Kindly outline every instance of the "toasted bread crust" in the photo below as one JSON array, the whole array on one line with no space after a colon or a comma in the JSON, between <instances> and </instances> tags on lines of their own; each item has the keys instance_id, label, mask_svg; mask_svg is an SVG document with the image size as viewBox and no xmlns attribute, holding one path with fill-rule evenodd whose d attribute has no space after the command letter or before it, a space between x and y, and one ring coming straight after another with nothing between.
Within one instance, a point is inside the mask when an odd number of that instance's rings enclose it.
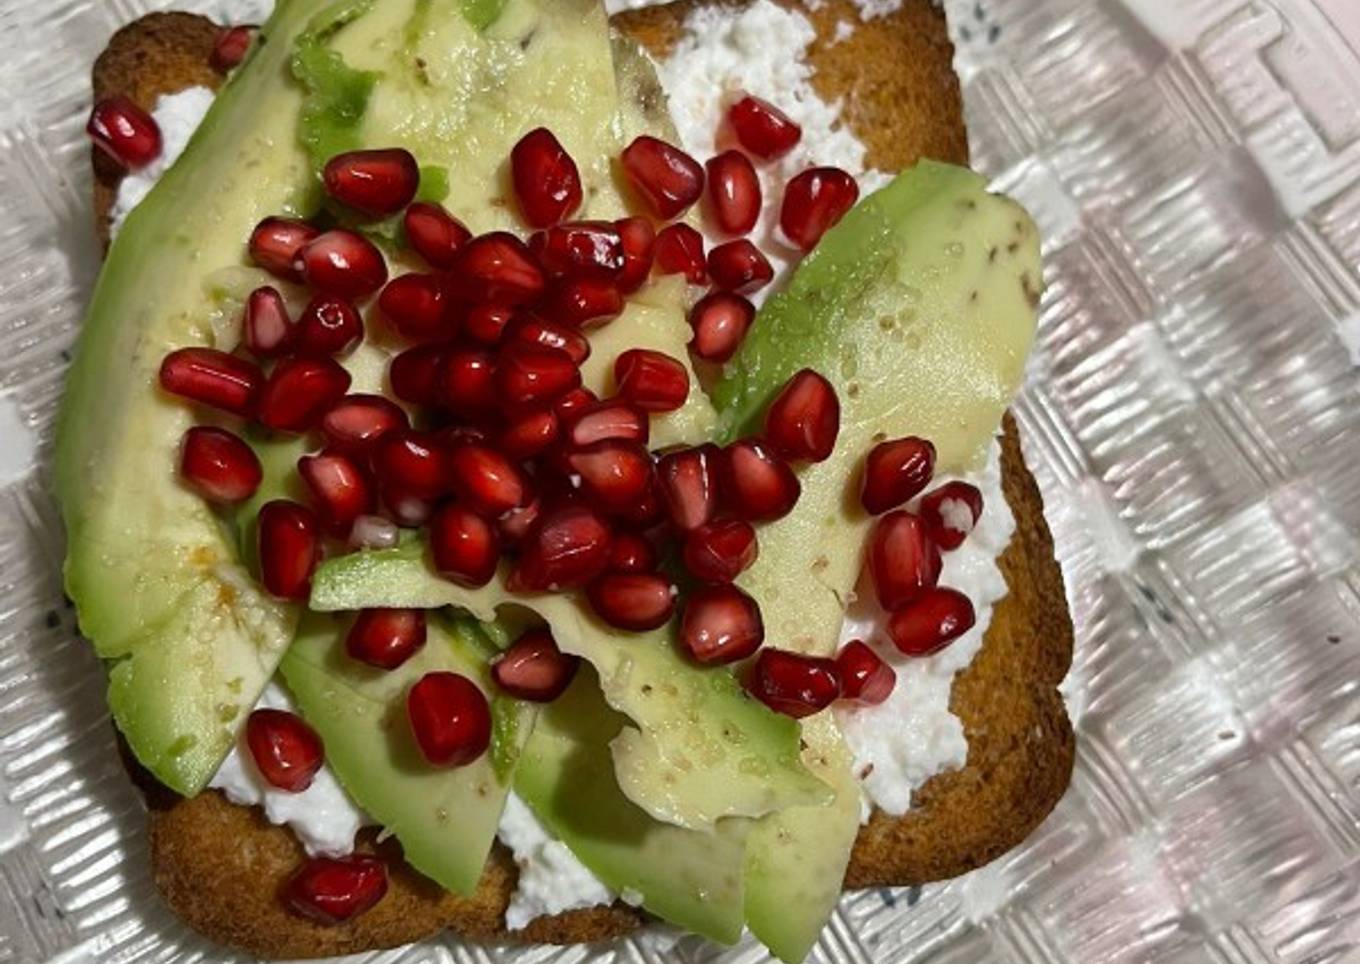
<instances>
[{"instance_id":1,"label":"toasted bread crust","mask_svg":"<svg viewBox=\"0 0 1360 964\"><path fill-rule=\"evenodd\" d=\"M897 819L876 811L858 837L845 881L847 888L914 884L956 876L995 858L1023 840L1048 814L1068 785L1074 757L1073 734L1057 689L1071 662L1072 632L1062 582L1037 487L1023 459L1015 423L1007 416L1003 441L1003 489L1018 529L1000 563L1011 593L997 605L980 654L955 680L950 706L963 722L970 745L965 768L936 776L917 793L912 812ZM151 863L156 884L175 913L203 935L265 958L298 958L345 954L408 943L448 929L473 940L579 943L607 940L637 928L647 917L622 903L538 919L522 932L507 933L502 919L518 874L508 851L496 844L477 892L467 899L443 891L403 863L395 840L379 844L366 835L361 848L385 853L392 868L390 892L373 910L344 925L323 928L284 911L276 895L305 855L291 833L211 791L189 800L149 788ZM943 16L928 0L906 0L898 13L861 24L848 0L830 0L808 15L820 35L808 53L820 95L843 100L846 121L867 146L870 166L897 170L925 157L961 163L968 159L959 93ZM222 79L208 64L217 28L202 16L153 13L118 31L94 66L95 96L126 94L149 110L159 95L199 83L216 87ZM617 15L615 25L656 53L670 48L695 0ZM95 226L102 241L108 242L108 214L120 173L96 153ZM849 40L831 41L842 19L858 26Z\"/></svg>"}]
</instances>

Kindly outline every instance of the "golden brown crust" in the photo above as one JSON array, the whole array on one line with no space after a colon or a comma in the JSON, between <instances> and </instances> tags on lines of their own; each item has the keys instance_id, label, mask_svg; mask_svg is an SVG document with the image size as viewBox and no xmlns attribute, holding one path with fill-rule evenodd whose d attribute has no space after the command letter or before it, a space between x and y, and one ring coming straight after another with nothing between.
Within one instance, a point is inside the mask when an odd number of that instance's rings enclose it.
<instances>
[{"instance_id":1,"label":"golden brown crust","mask_svg":"<svg viewBox=\"0 0 1360 964\"><path fill-rule=\"evenodd\" d=\"M970 745L966 768L935 777L923 787L910 814L896 819L877 812L858 837L846 879L846 887L913 884L955 876L993 859L1023 840L1051 810L1069 783L1074 753L1073 735L1056 688L1071 662L1072 634L1061 578L1036 485L1023 460L1015 424L1007 417L1003 442L1003 488L1019 528L1000 562L1011 592L996 608L982 650L954 684L951 706L963 721ZM322 927L289 915L275 895L303 856L291 832L268 824L255 810L230 804L213 791L188 801L148 786L152 867L158 887L177 916L213 940L268 958L338 955L411 942L448 928L474 940L579 943L610 939L636 928L646 917L623 904L542 918L513 936L505 932L502 918L517 876L509 854L497 843L477 892L467 899L444 892L404 864L394 840L379 845L393 866L390 892L372 911L341 927ZM906 0L897 13L859 25L850 39L833 43L836 22L856 19L849 0L830 0L809 15L820 38L808 51L818 92L828 99L842 97L850 126L867 147L870 166L897 170L925 157L964 163L967 154L958 88L943 17L928 0ZM222 78L207 65L217 29L206 19L188 14L151 14L117 33L94 67L96 96L124 93L149 109L158 95L196 84L217 85ZM655 52L668 49L695 0L618 15L615 24ZM109 209L119 172L96 154L95 212L100 239L107 242Z\"/></svg>"}]
</instances>

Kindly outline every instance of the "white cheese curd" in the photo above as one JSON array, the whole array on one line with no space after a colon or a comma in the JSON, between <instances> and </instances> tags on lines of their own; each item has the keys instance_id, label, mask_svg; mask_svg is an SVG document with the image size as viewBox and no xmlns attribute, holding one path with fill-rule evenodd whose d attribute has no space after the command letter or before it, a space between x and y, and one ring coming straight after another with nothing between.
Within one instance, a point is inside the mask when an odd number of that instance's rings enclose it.
<instances>
[{"instance_id":1,"label":"white cheese curd","mask_svg":"<svg viewBox=\"0 0 1360 964\"><path fill-rule=\"evenodd\" d=\"M355 836L360 828L373 823L352 800L341 786L328 766L323 765L308 788L300 793L285 792L270 785L260 773L247 746L244 731L208 786L221 790L232 803L249 806L261 806L270 823L289 826L309 855L343 856L353 851ZM276 682L270 682L261 696L256 707L296 711L290 695Z\"/></svg>"},{"instance_id":2,"label":"white cheese curd","mask_svg":"<svg viewBox=\"0 0 1360 964\"><path fill-rule=\"evenodd\" d=\"M161 96L151 112L161 131L163 148L161 155L144 168L129 173L121 180L111 212L111 233L116 235L128 213L142 201L162 175L177 160L212 103L214 94L209 88L196 86L174 93Z\"/></svg>"},{"instance_id":3,"label":"white cheese curd","mask_svg":"<svg viewBox=\"0 0 1360 964\"><path fill-rule=\"evenodd\" d=\"M976 614L975 626L933 657L913 658L899 653L885 635L887 613L879 607L867 577L862 577L856 600L847 613L841 632L841 644L857 638L867 642L896 671L897 683L887 701L873 707L841 702L833 711L855 759L854 769L869 802L890 815L901 815L909 809L913 792L935 774L965 765L968 746L961 721L948 709L954 676L969 665L980 648L995 606L1009 591L997 561L1015 531L1015 521L1001 489L1000 445L993 441L983 470L963 477L983 493L983 513L959 549L942 553L943 563L938 585L962 591L972 601ZM964 504L963 511L971 523L971 513ZM949 479L939 478L931 489Z\"/></svg>"},{"instance_id":4,"label":"white cheese curd","mask_svg":"<svg viewBox=\"0 0 1360 964\"><path fill-rule=\"evenodd\" d=\"M524 802L512 792L508 797L497 834L501 842L511 850L519 870L517 886L505 913L506 927L512 931L521 929L540 916L553 915L564 911L613 903L615 895L580 862L566 845L551 836Z\"/></svg>"}]
</instances>

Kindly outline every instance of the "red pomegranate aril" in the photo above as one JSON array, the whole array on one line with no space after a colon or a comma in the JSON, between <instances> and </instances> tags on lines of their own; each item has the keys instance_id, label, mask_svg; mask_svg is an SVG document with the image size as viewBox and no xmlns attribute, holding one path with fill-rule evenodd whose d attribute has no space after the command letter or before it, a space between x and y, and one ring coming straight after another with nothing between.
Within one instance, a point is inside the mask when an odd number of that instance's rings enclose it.
<instances>
[{"instance_id":1,"label":"red pomegranate aril","mask_svg":"<svg viewBox=\"0 0 1360 964\"><path fill-rule=\"evenodd\" d=\"M581 332L571 327L530 315L512 325L507 337L511 341L562 351L578 366L584 364L591 352L590 342Z\"/></svg>"},{"instance_id":2,"label":"red pomegranate aril","mask_svg":"<svg viewBox=\"0 0 1360 964\"><path fill-rule=\"evenodd\" d=\"M503 544L510 546L518 546L543 514L543 502L540 496L535 496L524 505L513 508L504 513L495 520L497 532Z\"/></svg>"},{"instance_id":3,"label":"red pomegranate aril","mask_svg":"<svg viewBox=\"0 0 1360 964\"><path fill-rule=\"evenodd\" d=\"M703 526L712 519L718 508L718 481L722 451L714 444L704 444L668 453L658 460L657 473L660 491L672 524L681 532L688 532Z\"/></svg>"},{"instance_id":4,"label":"red pomegranate aril","mask_svg":"<svg viewBox=\"0 0 1360 964\"><path fill-rule=\"evenodd\" d=\"M319 231L310 225L300 221L278 217L267 217L258 223L252 232L248 245L249 254L254 263L275 276L287 280L299 282L303 279L298 263L301 250L319 235Z\"/></svg>"},{"instance_id":5,"label":"red pomegranate aril","mask_svg":"<svg viewBox=\"0 0 1360 964\"><path fill-rule=\"evenodd\" d=\"M445 344L422 344L408 349L395 356L389 366L388 377L393 393L398 398L412 405L431 406L442 403L444 392L443 382L450 352ZM489 388L490 380L488 372L487 383ZM487 364L489 369L490 360L488 355Z\"/></svg>"},{"instance_id":6,"label":"red pomegranate aril","mask_svg":"<svg viewBox=\"0 0 1360 964\"><path fill-rule=\"evenodd\" d=\"M658 555L655 547L645 536L632 532L620 532L615 535L611 547L608 571L616 573L638 573L655 571L659 562Z\"/></svg>"},{"instance_id":7,"label":"red pomegranate aril","mask_svg":"<svg viewBox=\"0 0 1360 964\"><path fill-rule=\"evenodd\" d=\"M608 513L619 511L634 505L645 496L653 483L654 471L651 455L641 443L612 440L606 440L567 453L566 460L571 472L578 477L581 492L596 508Z\"/></svg>"},{"instance_id":8,"label":"red pomegranate aril","mask_svg":"<svg viewBox=\"0 0 1360 964\"><path fill-rule=\"evenodd\" d=\"M382 315L400 335L411 340L423 340L453 335L450 310L443 283L433 274L409 273L391 280L382 291L377 302Z\"/></svg>"},{"instance_id":9,"label":"red pomegranate aril","mask_svg":"<svg viewBox=\"0 0 1360 964\"><path fill-rule=\"evenodd\" d=\"M581 376L579 367L566 352L516 341L502 347L497 360L496 387L499 400L513 409L547 404L580 385Z\"/></svg>"},{"instance_id":10,"label":"red pomegranate aril","mask_svg":"<svg viewBox=\"0 0 1360 964\"><path fill-rule=\"evenodd\" d=\"M639 289L647 280L653 264L656 233L650 221L642 217L628 217L615 222L615 227L620 236L624 255L624 266L615 280L620 291L627 294Z\"/></svg>"},{"instance_id":11,"label":"red pomegranate aril","mask_svg":"<svg viewBox=\"0 0 1360 964\"><path fill-rule=\"evenodd\" d=\"M363 320L350 300L325 292L315 296L304 309L296 326L294 342L297 354L320 356L340 355L348 352L362 340L364 332Z\"/></svg>"},{"instance_id":12,"label":"red pomegranate aril","mask_svg":"<svg viewBox=\"0 0 1360 964\"><path fill-rule=\"evenodd\" d=\"M617 226L610 221L577 221L558 224L536 233L530 238L529 246L549 276L586 277L607 281L615 280L625 266L625 253L623 239Z\"/></svg>"},{"instance_id":13,"label":"red pomegranate aril","mask_svg":"<svg viewBox=\"0 0 1360 964\"><path fill-rule=\"evenodd\" d=\"M271 786L289 793L300 793L310 786L324 762L324 744L316 731L297 715L280 709L260 708L251 712L246 723L246 742L257 769Z\"/></svg>"},{"instance_id":14,"label":"red pomegranate aril","mask_svg":"<svg viewBox=\"0 0 1360 964\"><path fill-rule=\"evenodd\" d=\"M885 701L895 688L896 675L892 668L878 656L871 647L859 640L852 640L844 646L836 658L836 662L841 682L841 697L868 705L877 705Z\"/></svg>"},{"instance_id":15,"label":"red pomegranate aril","mask_svg":"<svg viewBox=\"0 0 1360 964\"><path fill-rule=\"evenodd\" d=\"M216 38L210 61L214 69L224 73L236 67L244 60L254 36L254 29L247 26L235 26L221 29Z\"/></svg>"},{"instance_id":16,"label":"red pomegranate aril","mask_svg":"<svg viewBox=\"0 0 1360 964\"><path fill-rule=\"evenodd\" d=\"M727 118L740 144L748 151L765 160L772 160L784 156L796 146L801 138L801 127L775 106L760 98L747 94L729 108Z\"/></svg>"},{"instance_id":17,"label":"red pomegranate aril","mask_svg":"<svg viewBox=\"0 0 1360 964\"><path fill-rule=\"evenodd\" d=\"M510 510L526 503L531 495L528 481L518 467L504 455L486 445L465 444L454 447L449 455L450 477L454 491L469 507L489 519L493 519Z\"/></svg>"},{"instance_id":18,"label":"red pomegranate aril","mask_svg":"<svg viewBox=\"0 0 1360 964\"><path fill-rule=\"evenodd\" d=\"M493 232L474 238L460 249L450 270L450 278L454 292L461 300L471 303L493 301L513 306L524 305L537 300L543 292L546 280L543 270L532 253L517 237L506 232Z\"/></svg>"},{"instance_id":19,"label":"red pomegranate aril","mask_svg":"<svg viewBox=\"0 0 1360 964\"><path fill-rule=\"evenodd\" d=\"M243 315L243 343L247 351L258 359L272 358L285 353L290 349L294 333L294 327L281 293L272 286L262 286L251 292L247 299Z\"/></svg>"},{"instance_id":20,"label":"red pomegranate aril","mask_svg":"<svg viewBox=\"0 0 1360 964\"><path fill-rule=\"evenodd\" d=\"M320 428L330 447L357 458L365 458L385 435L409 428L409 420L404 410L383 396L368 394L351 394L340 399L321 419Z\"/></svg>"},{"instance_id":21,"label":"red pomegranate aril","mask_svg":"<svg viewBox=\"0 0 1360 964\"><path fill-rule=\"evenodd\" d=\"M519 557L510 577L509 586L513 591L556 591L584 586L604 571L609 562L612 537L610 526L600 514L586 506L570 504L544 513L521 544Z\"/></svg>"},{"instance_id":22,"label":"red pomegranate aril","mask_svg":"<svg viewBox=\"0 0 1360 964\"><path fill-rule=\"evenodd\" d=\"M622 314L624 304L623 296L613 282L590 278L570 278L559 281L550 287L546 296L540 304L540 310L547 316L561 323L577 327L602 324Z\"/></svg>"},{"instance_id":23,"label":"red pomegranate aril","mask_svg":"<svg viewBox=\"0 0 1360 964\"><path fill-rule=\"evenodd\" d=\"M421 609L373 608L361 611L346 636L345 646L347 654L352 658L376 668L391 670L400 666L426 643L426 613Z\"/></svg>"},{"instance_id":24,"label":"red pomegranate aril","mask_svg":"<svg viewBox=\"0 0 1360 964\"><path fill-rule=\"evenodd\" d=\"M638 136L621 154L621 163L628 180L653 214L661 220L669 220L676 217L698 200L702 193L704 182L704 170L696 161L682 150L651 136Z\"/></svg>"},{"instance_id":25,"label":"red pomegranate aril","mask_svg":"<svg viewBox=\"0 0 1360 964\"><path fill-rule=\"evenodd\" d=\"M491 664L491 675L500 689L515 698L540 703L552 702L566 690L574 678L579 667L579 658L560 651L550 631L544 626L525 632Z\"/></svg>"},{"instance_id":26,"label":"red pomegranate aril","mask_svg":"<svg viewBox=\"0 0 1360 964\"><path fill-rule=\"evenodd\" d=\"M352 378L346 370L331 358L298 358L285 359L277 363L260 393L257 416L260 423L273 430L299 433L314 428L323 416L348 390Z\"/></svg>"},{"instance_id":27,"label":"red pomegranate aril","mask_svg":"<svg viewBox=\"0 0 1360 964\"><path fill-rule=\"evenodd\" d=\"M387 892L388 882L386 866L379 857L363 854L353 854L339 858L318 856L308 859L288 881L282 893L283 904L293 913L323 925L335 925L359 916L377 904Z\"/></svg>"},{"instance_id":28,"label":"red pomegranate aril","mask_svg":"<svg viewBox=\"0 0 1360 964\"><path fill-rule=\"evenodd\" d=\"M258 554L262 584L268 592L280 598L294 600L305 600L310 592L310 580L321 553L321 536L316 516L311 510L297 503L281 499L266 503L259 512L257 530Z\"/></svg>"},{"instance_id":29,"label":"red pomegranate aril","mask_svg":"<svg viewBox=\"0 0 1360 964\"><path fill-rule=\"evenodd\" d=\"M750 240L742 238L716 246L709 252L707 262L708 273L716 287L740 293L750 293L768 284L773 279L773 269L768 260Z\"/></svg>"},{"instance_id":30,"label":"red pomegranate aril","mask_svg":"<svg viewBox=\"0 0 1360 964\"><path fill-rule=\"evenodd\" d=\"M752 438L731 443L723 452L721 483L724 500L737 516L752 522L773 520L783 517L793 508L801 494L801 484L787 463L763 440Z\"/></svg>"},{"instance_id":31,"label":"red pomegranate aril","mask_svg":"<svg viewBox=\"0 0 1360 964\"><path fill-rule=\"evenodd\" d=\"M428 263L436 269L445 270L452 268L458 253L472 238L471 232L459 221L440 205L426 202L415 202L408 207L403 217L403 226L407 243Z\"/></svg>"},{"instance_id":32,"label":"red pomegranate aril","mask_svg":"<svg viewBox=\"0 0 1360 964\"><path fill-rule=\"evenodd\" d=\"M437 401L457 416L476 419L494 410L497 404L496 383L496 360L486 350L458 348L447 352L442 360L437 381Z\"/></svg>"},{"instance_id":33,"label":"red pomegranate aril","mask_svg":"<svg viewBox=\"0 0 1360 964\"><path fill-rule=\"evenodd\" d=\"M345 455L338 452L324 452L316 455L303 456L298 461L298 471L309 491L314 509L324 528L333 536L341 539L349 535L357 518L372 510L376 500L375 490L365 470Z\"/></svg>"},{"instance_id":34,"label":"red pomegranate aril","mask_svg":"<svg viewBox=\"0 0 1360 964\"><path fill-rule=\"evenodd\" d=\"M186 348L172 352L163 360L159 372L159 383L164 390L175 395L237 415L249 416L254 409L264 379L259 367L249 360L210 348Z\"/></svg>"},{"instance_id":35,"label":"red pomegranate aril","mask_svg":"<svg viewBox=\"0 0 1360 964\"><path fill-rule=\"evenodd\" d=\"M298 253L297 263L307 284L316 289L350 299L359 299L377 292L387 280L387 268L383 255L374 244L358 233L344 229L332 229L319 235L304 245Z\"/></svg>"},{"instance_id":36,"label":"red pomegranate aril","mask_svg":"<svg viewBox=\"0 0 1360 964\"><path fill-rule=\"evenodd\" d=\"M771 709L786 716L802 718L823 710L840 696L841 684L838 667L834 660L766 648L758 657L746 681L748 692Z\"/></svg>"},{"instance_id":37,"label":"red pomegranate aril","mask_svg":"<svg viewBox=\"0 0 1360 964\"><path fill-rule=\"evenodd\" d=\"M688 371L682 363L669 355L649 349L631 349L620 354L615 360L613 372L619 396L646 412L657 413L673 411L683 406L688 397L690 386Z\"/></svg>"},{"instance_id":38,"label":"red pomegranate aril","mask_svg":"<svg viewBox=\"0 0 1360 964\"><path fill-rule=\"evenodd\" d=\"M392 485L380 484L380 495L382 504L386 512L399 527L411 529L421 528L429 523L434 513L435 505L432 501L420 498Z\"/></svg>"},{"instance_id":39,"label":"red pomegranate aril","mask_svg":"<svg viewBox=\"0 0 1360 964\"><path fill-rule=\"evenodd\" d=\"M797 461L822 462L832 454L840 428L840 405L835 389L822 375L810 369L803 369L790 378L770 405L765 418L765 437L778 453L787 459Z\"/></svg>"},{"instance_id":40,"label":"red pomegranate aril","mask_svg":"<svg viewBox=\"0 0 1360 964\"><path fill-rule=\"evenodd\" d=\"M456 673L439 671L428 673L413 685L407 696L407 714L413 734L422 754L428 762L436 766L457 767L469 764L482 756L490 744L491 732L491 713L486 697L470 679Z\"/></svg>"},{"instance_id":41,"label":"red pomegranate aril","mask_svg":"<svg viewBox=\"0 0 1360 964\"><path fill-rule=\"evenodd\" d=\"M554 135L545 128L537 128L524 135L512 149L510 158L512 183L525 221L533 227L543 228L554 224L573 214L582 201L582 188L579 173L574 161Z\"/></svg>"},{"instance_id":42,"label":"red pomegranate aril","mask_svg":"<svg viewBox=\"0 0 1360 964\"><path fill-rule=\"evenodd\" d=\"M614 515L621 523L639 531L649 530L665 521L666 510L653 474L653 483L635 503L615 509Z\"/></svg>"},{"instance_id":43,"label":"red pomegranate aril","mask_svg":"<svg viewBox=\"0 0 1360 964\"><path fill-rule=\"evenodd\" d=\"M727 150L706 162L709 210L716 225L726 234L742 235L751 231L757 222L761 208L762 196L759 178L749 159L739 151Z\"/></svg>"},{"instance_id":44,"label":"red pomegranate aril","mask_svg":"<svg viewBox=\"0 0 1360 964\"><path fill-rule=\"evenodd\" d=\"M949 481L921 498L919 513L936 545L946 551L957 549L976 525L983 511L983 497L977 487L963 481Z\"/></svg>"},{"instance_id":45,"label":"red pomegranate aril","mask_svg":"<svg viewBox=\"0 0 1360 964\"><path fill-rule=\"evenodd\" d=\"M483 303L471 307L464 318L462 329L467 338L482 346L493 347L500 344L516 315L515 309L509 306L495 303Z\"/></svg>"},{"instance_id":46,"label":"red pomegranate aril","mask_svg":"<svg viewBox=\"0 0 1360 964\"><path fill-rule=\"evenodd\" d=\"M146 166L159 157L162 151L162 135L155 118L126 96L114 96L100 101L94 105L85 130L94 145L124 168L136 170Z\"/></svg>"},{"instance_id":47,"label":"red pomegranate aril","mask_svg":"<svg viewBox=\"0 0 1360 964\"><path fill-rule=\"evenodd\" d=\"M705 361L722 364L731 359L741 345L755 317L755 307L747 298L731 292L715 291L702 298L694 305L689 314L689 321L694 333L689 347L695 356Z\"/></svg>"},{"instance_id":48,"label":"red pomegranate aril","mask_svg":"<svg viewBox=\"0 0 1360 964\"><path fill-rule=\"evenodd\" d=\"M583 447L607 440L617 440L648 443L650 428L648 415L639 408L619 399L612 398L591 403L571 414L567 421L567 437L572 446Z\"/></svg>"},{"instance_id":49,"label":"red pomegranate aril","mask_svg":"<svg viewBox=\"0 0 1360 964\"><path fill-rule=\"evenodd\" d=\"M598 402L598 397L591 390L584 388L577 388L563 395L554 401L552 406L560 421L564 426L569 424L582 413Z\"/></svg>"},{"instance_id":50,"label":"red pomegranate aril","mask_svg":"<svg viewBox=\"0 0 1360 964\"><path fill-rule=\"evenodd\" d=\"M586 592L592 609L598 617L610 626L632 632L643 632L657 628L669 621L675 610L676 589L666 577L656 573L621 573L611 572L603 575L590 584Z\"/></svg>"},{"instance_id":51,"label":"red pomegranate aril","mask_svg":"<svg viewBox=\"0 0 1360 964\"><path fill-rule=\"evenodd\" d=\"M259 459L247 443L229 431L215 427L197 426L186 431L182 442L180 462L180 477L205 500L220 504L239 503L253 496L259 487L263 474Z\"/></svg>"},{"instance_id":52,"label":"red pomegranate aril","mask_svg":"<svg viewBox=\"0 0 1360 964\"><path fill-rule=\"evenodd\" d=\"M868 568L878 601L884 609L895 610L919 596L923 591L936 585L940 575L941 557L920 516L896 509L876 521L870 536L866 552Z\"/></svg>"},{"instance_id":53,"label":"red pomegranate aril","mask_svg":"<svg viewBox=\"0 0 1360 964\"><path fill-rule=\"evenodd\" d=\"M324 167L322 178L326 193L336 201L371 218L383 218L396 213L412 201L419 187L420 173L416 159L403 148L349 151L332 157Z\"/></svg>"},{"instance_id":54,"label":"red pomegranate aril","mask_svg":"<svg viewBox=\"0 0 1360 964\"><path fill-rule=\"evenodd\" d=\"M912 436L877 444L866 457L861 493L861 503L867 512L877 515L904 504L924 490L933 476L935 459L935 448L929 441Z\"/></svg>"},{"instance_id":55,"label":"red pomegranate aril","mask_svg":"<svg viewBox=\"0 0 1360 964\"><path fill-rule=\"evenodd\" d=\"M927 656L940 651L974 626L976 618L973 605L967 596L953 589L936 587L925 591L910 603L890 615L886 629L889 637L899 651L909 656Z\"/></svg>"},{"instance_id":56,"label":"red pomegranate aril","mask_svg":"<svg viewBox=\"0 0 1360 964\"><path fill-rule=\"evenodd\" d=\"M560 433L559 419L551 408L536 408L515 416L507 423L497 442L497 447L511 459L521 461L534 458L558 440Z\"/></svg>"},{"instance_id":57,"label":"red pomegranate aril","mask_svg":"<svg viewBox=\"0 0 1360 964\"><path fill-rule=\"evenodd\" d=\"M434 500L446 495L451 489L452 459L442 440L430 433L412 430L400 430L386 434L376 446L373 457L374 468L382 484L424 500Z\"/></svg>"},{"instance_id":58,"label":"red pomegranate aril","mask_svg":"<svg viewBox=\"0 0 1360 964\"><path fill-rule=\"evenodd\" d=\"M705 258L703 236L688 224L676 223L665 227L657 234L654 245L654 262L659 274L683 274L691 284L703 284L707 277L707 263Z\"/></svg>"},{"instance_id":59,"label":"red pomegranate aril","mask_svg":"<svg viewBox=\"0 0 1360 964\"><path fill-rule=\"evenodd\" d=\"M500 558L499 542L495 528L491 522L468 506L455 502L442 506L430 521L429 534L431 553L435 569L444 577L467 588L478 588L487 584L495 574Z\"/></svg>"},{"instance_id":60,"label":"red pomegranate aril","mask_svg":"<svg viewBox=\"0 0 1360 964\"><path fill-rule=\"evenodd\" d=\"M754 528L744 520L724 519L707 523L690 532L685 538L682 551L682 558L687 571L697 579L711 583L730 583L758 559L758 542Z\"/></svg>"},{"instance_id":61,"label":"red pomegranate aril","mask_svg":"<svg viewBox=\"0 0 1360 964\"><path fill-rule=\"evenodd\" d=\"M723 665L746 659L760 647L764 640L764 627L759 607L755 600L734 585L703 585L690 592L685 602L679 633L679 641L691 658L702 665Z\"/></svg>"},{"instance_id":62,"label":"red pomegranate aril","mask_svg":"<svg viewBox=\"0 0 1360 964\"><path fill-rule=\"evenodd\" d=\"M797 247L806 252L814 248L824 233L836 224L855 205L859 195L858 185L851 175L840 169L828 167L814 167L797 174L786 186L780 212L780 225L788 239Z\"/></svg>"}]
</instances>

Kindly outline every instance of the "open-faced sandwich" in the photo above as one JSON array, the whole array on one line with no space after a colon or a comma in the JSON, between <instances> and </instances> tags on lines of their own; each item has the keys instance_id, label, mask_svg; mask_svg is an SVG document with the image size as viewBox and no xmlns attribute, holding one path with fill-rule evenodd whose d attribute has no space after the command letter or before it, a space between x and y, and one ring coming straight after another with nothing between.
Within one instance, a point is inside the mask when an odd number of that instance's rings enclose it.
<instances>
[{"instance_id":1,"label":"open-faced sandwich","mask_svg":"<svg viewBox=\"0 0 1360 964\"><path fill-rule=\"evenodd\" d=\"M1070 661L1070 625L1039 499L1006 412L1022 380L1042 285L1038 238L1028 214L968 170L944 17L925 0L910 0L865 22L849 3L672 6L609 17L596 0L283 0L258 30L177 14L148 16L117 34L95 68L97 227L111 242L70 375L59 427L57 482L69 539L65 579L85 634L108 664L110 708L149 803L153 875L173 910L208 937L265 957L321 956L406 943L449 928L471 939L579 942L610 938L657 919L720 943L751 934L786 962L805 958L845 887L912 884L962 873L1015 846L1055 804L1070 776L1073 739L1056 689Z\"/></svg>"}]
</instances>

